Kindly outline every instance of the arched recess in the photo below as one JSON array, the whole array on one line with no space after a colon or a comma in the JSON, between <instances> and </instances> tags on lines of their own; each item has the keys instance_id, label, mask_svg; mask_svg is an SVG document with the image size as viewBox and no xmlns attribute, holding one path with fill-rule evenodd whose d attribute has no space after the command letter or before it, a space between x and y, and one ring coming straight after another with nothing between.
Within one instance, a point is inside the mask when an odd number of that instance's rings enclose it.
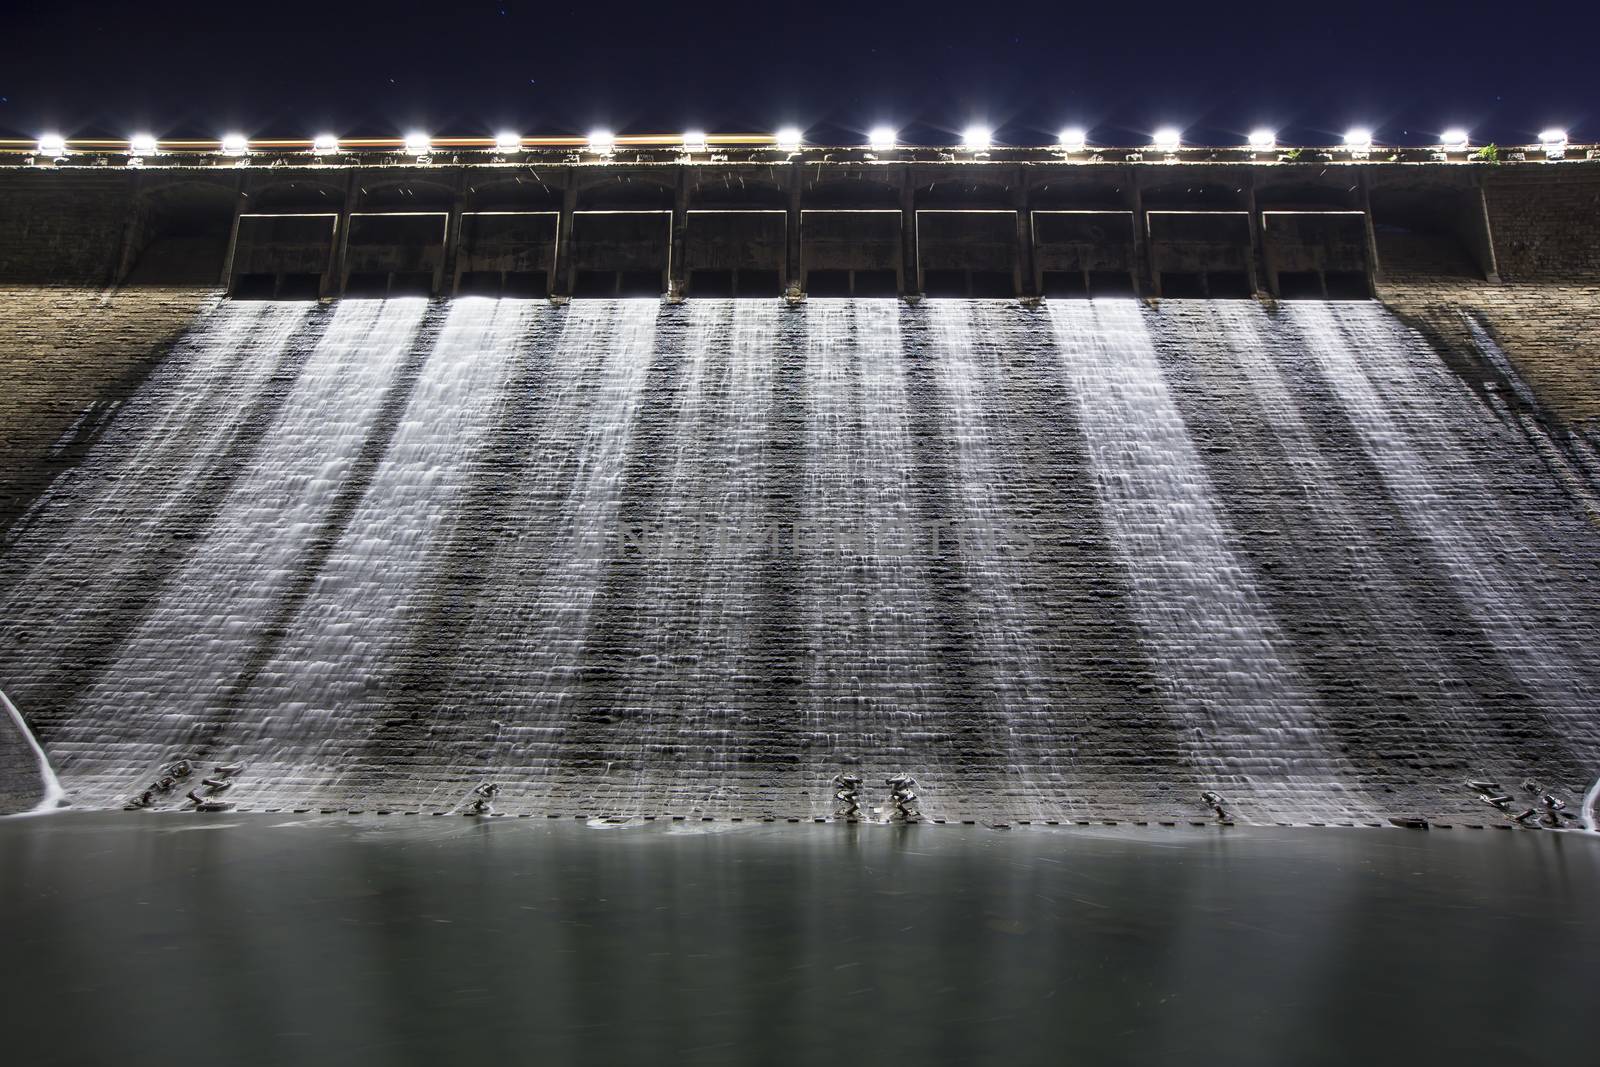
<instances>
[{"instance_id":1,"label":"arched recess","mask_svg":"<svg viewBox=\"0 0 1600 1067\"><path fill-rule=\"evenodd\" d=\"M456 192L451 186L424 180L402 179L363 186L359 192L359 209L363 211L448 211L456 199Z\"/></svg>"},{"instance_id":2,"label":"arched recess","mask_svg":"<svg viewBox=\"0 0 1600 1067\"><path fill-rule=\"evenodd\" d=\"M916 207L920 209L969 210L1002 210L1014 207L1014 194L1011 188L1000 182L977 180L964 177L954 177L920 185L914 192Z\"/></svg>"},{"instance_id":3,"label":"arched recess","mask_svg":"<svg viewBox=\"0 0 1600 1067\"><path fill-rule=\"evenodd\" d=\"M320 181L304 179L295 179L266 185L254 190L247 189L245 210L250 213L263 214L335 213L343 209L346 197L344 188Z\"/></svg>"},{"instance_id":4,"label":"arched recess","mask_svg":"<svg viewBox=\"0 0 1600 1067\"><path fill-rule=\"evenodd\" d=\"M1142 204L1148 210L1218 211L1241 211L1248 207L1249 195L1242 186L1227 183L1192 180L1166 183L1145 188L1141 193Z\"/></svg>"},{"instance_id":5,"label":"arched recess","mask_svg":"<svg viewBox=\"0 0 1600 1067\"><path fill-rule=\"evenodd\" d=\"M714 172L708 174L691 188L689 196L690 209L717 210L775 210L787 208L789 191L775 178L765 173L754 175L735 172Z\"/></svg>"},{"instance_id":6,"label":"arched recess","mask_svg":"<svg viewBox=\"0 0 1600 1067\"><path fill-rule=\"evenodd\" d=\"M124 259L122 284L146 286L209 286L219 284L238 198L236 189L214 183L182 181L142 192L135 200L134 221Z\"/></svg>"},{"instance_id":7,"label":"arched recess","mask_svg":"<svg viewBox=\"0 0 1600 1067\"><path fill-rule=\"evenodd\" d=\"M562 188L545 183L532 174L520 174L515 176L476 183L468 187L466 210L475 212L492 211L557 211L562 207L563 192Z\"/></svg>"},{"instance_id":8,"label":"arched recess","mask_svg":"<svg viewBox=\"0 0 1600 1067\"><path fill-rule=\"evenodd\" d=\"M1078 167L1066 172L1041 176L1033 180L1028 195L1029 207L1039 210L1072 211L1120 211L1129 209L1129 197L1126 184L1109 176L1103 176L1092 168Z\"/></svg>"},{"instance_id":9,"label":"arched recess","mask_svg":"<svg viewBox=\"0 0 1600 1067\"><path fill-rule=\"evenodd\" d=\"M900 191L898 186L892 183L858 175L849 175L822 179L808 182L801 192L803 209L832 210L896 208L900 206Z\"/></svg>"},{"instance_id":10,"label":"arched recess","mask_svg":"<svg viewBox=\"0 0 1600 1067\"><path fill-rule=\"evenodd\" d=\"M631 174L619 174L590 182L579 189L577 196L577 209L583 211L616 211L671 210L675 198L673 185L655 178Z\"/></svg>"},{"instance_id":11,"label":"arched recess","mask_svg":"<svg viewBox=\"0 0 1600 1067\"><path fill-rule=\"evenodd\" d=\"M1391 187L1377 185L1370 190L1370 205L1380 267L1386 276L1422 275L1427 276L1483 277L1490 272L1481 198L1477 188L1440 183L1428 183Z\"/></svg>"},{"instance_id":12,"label":"arched recess","mask_svg":"<svg viewBox=\"0 0 1600 1067\"><path fill-rule=\"evenodd\" d=\"M1332 175L1330 179L1312 180L1294 178L1283 180L1258 180L1255 189L1256 207L1261 210L1339 211L1359 209L1361 201L1359 184L1351 177L1336 181L1337 175Z\"/></svg>"}]
</instances>

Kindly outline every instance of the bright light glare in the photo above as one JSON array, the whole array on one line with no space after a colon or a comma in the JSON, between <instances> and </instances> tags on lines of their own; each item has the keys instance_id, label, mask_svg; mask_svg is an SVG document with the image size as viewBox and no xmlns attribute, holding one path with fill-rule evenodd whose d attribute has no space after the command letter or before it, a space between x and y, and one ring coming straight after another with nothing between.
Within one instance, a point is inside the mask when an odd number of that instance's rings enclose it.
<instances>
[{"instance_id":1,"label":"bright light glare","mask_svg":"<svg viewBox=\"0 0 1600 1067\"><path fill-rule=\"evenodd\" d=\"M963 132L962 139L962 146L965 151L972 153L984 153L990 150L992 142L992 130L989 126L977 125L967 127Z\"/></svg>"},{"instance_id":2,"label":"bright light glare","mask_svg":"<svg viewBox=\"0 0 1600 1067\"><path fill-rule=\"evenodd\" d=\"M1276 134L1274 130L1259 128L1252 131L1249 136L1249 144L1252 149L1259 151L1273 151L1276 147Z\"/></svg>"},{"instance_id":3,"label":"bright light glare","mask_svg":"<svg viewBox=\"0 0 1600 1067\"><path fill-rule=\"evenodd\" d=\"M876 152L885 152L892 151L896 148L897 140L897 131L889 127L880 126L874 128L869 132L868 141L869 148Z\"/></svg>"},{"instance_id":4,"label":"bright light glare","mask_svg":"<svg viewBox=\"0 0 1600 1067\"><path fill-rule=\"evenodd\" d=\"M1370 129L1358 127L1350 129L1346 132L1343 145L1346 149L1358 151L1370 150L1373 146L1373 135Z\"/></svg>"},{"instance_id":5,"label":"bright light glare","mask_svg":"<svg viewBox=\"0 0 1600 1067\"><path fill-rule=\"evenodd\" d=\"M1152 140L1153 146L1158 150L1169 153L1178 151L1181 146L1181 132L1177 128L1167 127L1157 131Z\"/></svg>"},{"instance_id":6,"label":"bright light glare","mask_svg":"<svg viewBox=\"0 0 1600 1067\"><path fill-rule=\"evenodd\" d=\"M1452 128L1445 131L1440 137L1440 146L1445 149L1464 150L1468 148L1470 143L1470 133L1464 128Z\"/></svg>"},{"instance_id":7,"label":"bright light glare","mask_svg":"<svg viewBox=\"0 0 1600 1067\"><path fill-rule=\"evenodd\" d=\"M512 131L502 131L496 135L496 148L501 151L516 151L521 149L521 137L519 133Z\"/></svg>"},{"instance_id":8,"label":"bright light glare","mask_svg":"<svg viewBox=\"0 0 1600 1067\"><path fill-rule=\"evenodd\" d=\"M698 130L692 130L682 134L682 146L686 152L699 153L707 151L709 146L706 132Z\"/></svg>"},{"instance_id":9,"label":"bright light glare","mask_svg":"<svg viewBox=\"0 0 1600 1067\"><path fill-rule=\"evenodd\" d=\"M339 149L339 141L337 137L331 134L320 134L313 139L313 153L326 155L337 153Z\"/></svg>"},{"instance_id":10,"label":"bright light glare","mask_svg":"<svg viewBox=\"0 0 1600 1067\"><path fill-rule=\"evenodd\" d=\"M38 153L43 156L57 157L67 154L66 140L59 134L49 133L41 136L38 141Z\"/></svg>"},{"instance_id":11,"label":"bright light glare","mask_svg":"<svg viewBox=\"0 0 1600 1067\"><path fill-rule=\"evenodd\" d=\"M781 127L775 134L775 143L778 149L785 152L799 152L803 142L803 133L798 127Z\"/></svg>"},{"instance_id":12,"label":"bright light glare","mask_svg":"<svg viewBox=\"0 0 1600 1067\"><path fill-rule=\"evenodd\" d=\"M132 156L143 156L156 154L158 146L155 137L149 134L136 134L129 138L129 151Z\"/></svg>"},{"instance_id":13,"label":"bright light glare","mask_svg":"<svg viewBox=\"0 0 1600 1067\"><path fill-rule=\"evenodd\" d=\"M1087 149L1087 131L1082 128L1073 127L1065 129L1060 133L1058 142L1061 149L1068 152L1081 152Z\"/></svg>"},{"instance_id":14,"label":"bright light glare","mask_svg":"<svg viewBox=\"0 0 1600 1067\"><path fill-rule=\"evenodd\" d=\"M1563 158L1569 143L1567 131L1563 129L1551 128L1540 133L1539 138L1541 146L1548 158Z\"/></svg>"},{"instance_id":15,"label":"bright light glare","mask_svg":"<svg viewBox=\"0 0 1600 1067\"><path fill-rule=\"evenodd\" d=\"M406 134L404 140L404 149L407 154L418 155L423 155L431 152L431 140L428 134L420 131L411 131Z\"/></svg>"},{"instance_id":16,"label":"bright light glare","mask_svg":"<svg viewBox=\"0 0 1600 1067\"><path fill-rule=\"evenodd\" d=\"M601 129L592 131L588 136L587 143L588 150L593 153L605 155L610 154L615 151L615 142L614 135L608 130Z\"/></svg>"},{"instance_id":17,"label":"bright light glare","mask_svg":"<svg viewBox=\"0 0 1600 1067\"><path fill-rule=\"evenodd\" d=\"M242 156L248 153L248 139L241 133L230 133L223 136L220 141L220 147L222 154L233 156Z\"/></svg>"}]
</instances>

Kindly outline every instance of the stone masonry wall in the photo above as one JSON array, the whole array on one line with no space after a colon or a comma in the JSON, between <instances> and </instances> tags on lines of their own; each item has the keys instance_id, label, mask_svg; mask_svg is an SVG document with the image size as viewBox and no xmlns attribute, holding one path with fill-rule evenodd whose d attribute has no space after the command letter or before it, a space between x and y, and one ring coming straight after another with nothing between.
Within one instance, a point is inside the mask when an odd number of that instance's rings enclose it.
<instances>
[{"instance_id":1,"label":"stone masonry wall","mask_svg":"<svg viewBox=\"0 0 1600 1067\"><path fill-rule=\"evenodd\" d=\"M1503 167L1488 174L1484 185L1499 272L1503 280L1567 280L1588 275L1600 277L1600 165L1553 168Z\"/></svg>"},{"instance_id":2,"label":"stone masonry wall","mask_svg":"<svg viewBox=\"0 0 1600 1067\"><path fill-rule=\"evenodd\" d=\"M85 288L0 287L0 404L0 533L10 526L38 492L79 457L121 401L130 396L213 294L205 290L150 289L105 293Z\"/></svg>"}]
</instances>

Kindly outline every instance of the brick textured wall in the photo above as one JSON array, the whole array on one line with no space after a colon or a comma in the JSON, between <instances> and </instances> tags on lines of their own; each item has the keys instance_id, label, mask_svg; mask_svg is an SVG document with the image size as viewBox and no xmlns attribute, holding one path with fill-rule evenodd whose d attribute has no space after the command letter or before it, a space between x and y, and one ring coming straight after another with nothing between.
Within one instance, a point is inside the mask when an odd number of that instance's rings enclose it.
<instances>
[{"instance_id":1,"label":"brick textured wall","mask_svg":"<svg viewBox=\"0 0 1600 1067\"><path fill-rule=\"evenodd\" d=\"M112 281L128 226L134 216L134 174L126 171L88 171L56 172L45 169L8 169L0 173L0 281L52 284L103 285Z\"/></svg>"},{"instance_id":2,"label":"brick textured wall","mask_svg":"<svg viewBox=\"0 0 1600 1067\"><path fill-rule=\"evenodd\" d=\"M1380 290L1379 297L1395 311L1450 347L1472 352L1474 345L1469 321L1476 320L1498 342L1524 381L1534 390L1546 412L1564 422L1600 428L1600 276L1586 283L1560 284L1515 283L1496 285L1464 278L1412 277L1402 280L1390 279Z\"/></svg>"},{"instance_id":3,"label":"brick textured wall","mask_svg":"<svg viewBox=\"0 0 1600 1067\"><path fill-rule=\"evenodd\" d=\"M1503 167L1488 174L1485 189L1500 274L1506 280L1540 279L1551 280L1586 275L1600 276L1600 163L1581 165L1564 165L1558 168Z\"/></svg>"}]
</instances>

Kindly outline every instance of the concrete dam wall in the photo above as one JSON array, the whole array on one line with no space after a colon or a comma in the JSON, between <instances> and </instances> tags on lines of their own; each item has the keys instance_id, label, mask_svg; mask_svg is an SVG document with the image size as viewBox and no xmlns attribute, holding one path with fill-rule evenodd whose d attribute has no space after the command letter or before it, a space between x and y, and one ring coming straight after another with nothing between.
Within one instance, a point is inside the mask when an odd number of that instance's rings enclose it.
<instances>
[{"instance_id":1,"label":"concrete dam wall","mask_svg":"<svg viewBox=\"0 0 1600 1067\"><path fill-rule=\"evenodd\" d=\"M664 208L599 168L542 168L521 206L489 198L479 168L438 168L450 195L394 213L375 179L338 168L315 181L344 193L313 211L306 175L230 174L220 199L187 173L4 171L1 350L10 378L0 594L0 679L79 806L118 806L178 757L245 765L229 798L252 809L450 810L480 780L498 781L502 811L532 814L815 818L830 812L833 773L917 773L930 818L1016 821L1203 819L1206 788L1250 822L1382 823L1389 815L1506 824L1462 782L1537 783L1577 807L1600 770L1594 646L1600 605L1600 406L1594 391L1596 173L1588 166L1358 170L1218 179L1217 167L1117 167L1108 181L1134 202L1073 198L1047 170L991 181L896 171L889 208L844 164L825 181L797 166L778 204L714 203L708 174L675 171ZM11 808L33 804L36 772L13 741L0 764Z\"/></svg>"}]
</instances>

